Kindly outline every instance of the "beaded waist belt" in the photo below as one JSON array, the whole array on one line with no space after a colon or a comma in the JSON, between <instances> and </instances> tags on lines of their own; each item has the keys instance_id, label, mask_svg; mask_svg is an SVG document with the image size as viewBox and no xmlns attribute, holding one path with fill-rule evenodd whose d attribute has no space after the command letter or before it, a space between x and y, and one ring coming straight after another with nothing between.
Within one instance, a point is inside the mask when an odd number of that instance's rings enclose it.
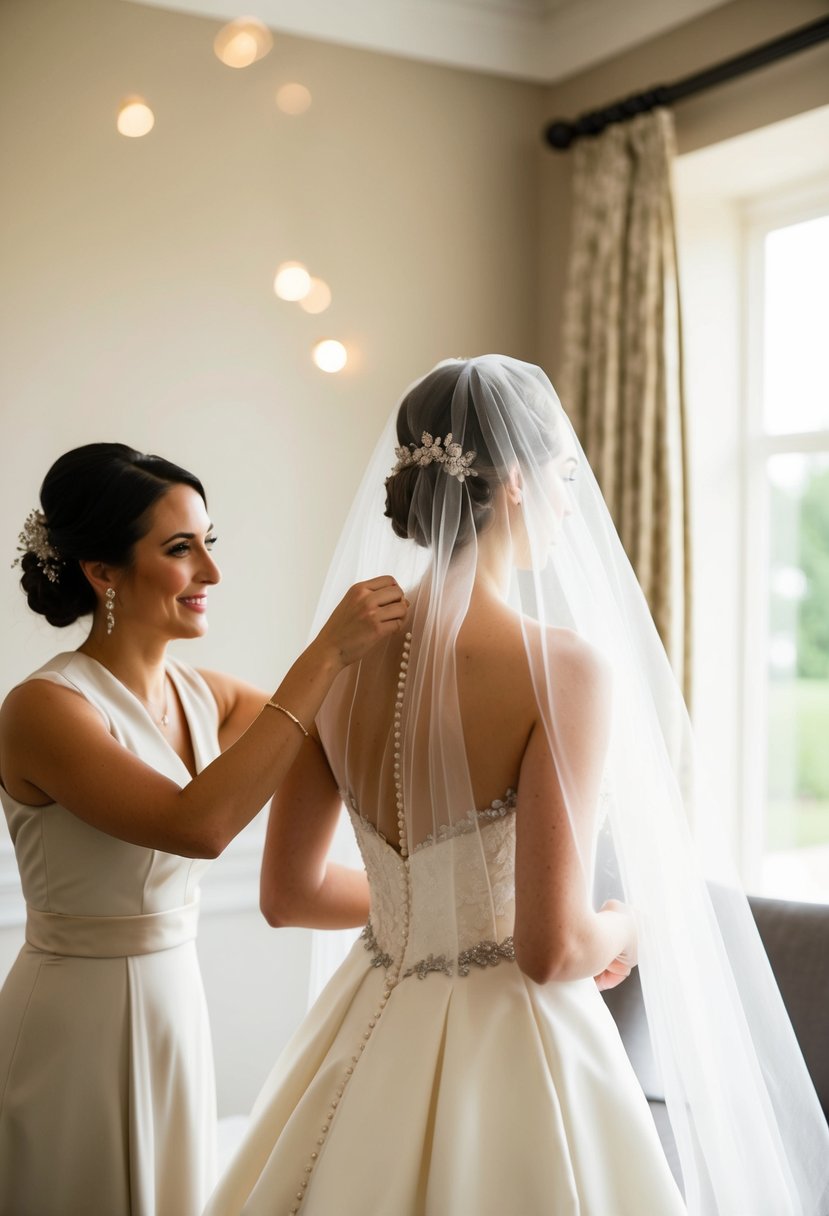
<instances>
[{"instance_id":1,"label":"beaded waist belt","mask_svg":"<svg viewBox=\"0 0 829 1216\"><path fill-rule=\"evenodd\" d=\"M508 936L501 942L482 940L462 951L456 957L430 954L414 963L399 977L404 979L416 974L422 980L431 972L438 972L451 976L456 974L462 977L468 976L473 966L484 968L498 965L501 961L515 962L514 937ZM366 950L372 955L371 967L382 967L387 970L393 967L395 960L381 949L369 920L360 935Z\"/></svg>"}]
</instances>

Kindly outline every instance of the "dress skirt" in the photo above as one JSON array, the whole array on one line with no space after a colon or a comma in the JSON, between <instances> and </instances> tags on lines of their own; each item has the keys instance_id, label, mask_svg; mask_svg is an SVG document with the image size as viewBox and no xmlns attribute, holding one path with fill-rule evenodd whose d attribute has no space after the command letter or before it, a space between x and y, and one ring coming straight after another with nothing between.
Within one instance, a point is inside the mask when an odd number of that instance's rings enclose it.
<instances>
[{"instance_id":1,"label":"dress skirt","mask_svg":"<svg viewBox=\"0 0 829 1216\"><path fill-rule=\"evenodd\" d=\"M278 1061L253 1110L250 1129L206 1209L209 1216L425 1216L678 1216L686 1210L665 1158L646 1101L623 1048L616 1026L592 980L538 986L509 961L462 976L433 973L400 981L383 1006L385 976L358 942Z\"/></svg>"}]
</instances>

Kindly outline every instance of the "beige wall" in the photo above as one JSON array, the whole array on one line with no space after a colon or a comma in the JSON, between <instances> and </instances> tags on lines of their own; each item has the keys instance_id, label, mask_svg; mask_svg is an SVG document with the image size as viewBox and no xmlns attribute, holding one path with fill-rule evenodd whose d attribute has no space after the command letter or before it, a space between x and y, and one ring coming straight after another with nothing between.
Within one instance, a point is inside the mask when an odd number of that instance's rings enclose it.
<instances>
[{"instance_id":1,"label":"beige wall","mask_svg":"<svg viewBox=\"0 0 829 1216\"><path fill-rule=\"evenodd\" d=\"M211 638L199 656L271 685L299 646L346 506L359 477L366 447L407 382L442 357L498 349L534 356L540 96L536 87L280 35L270 57L244 72L227 69L211 53L217 22L113 0L5 0L0 11L0 107L3 113L3 286L8 308L3 326L0 552L13 553L16 534L49 462L69 445L112 437L172 456L203 476L219 531L227 582L215 599ZM24 612L13 578L6 577L1 592L0 687L55 650L56 635ZM275 265L296 256L329 281L335 296L330 311L317 319L275 299L271 286ZM144 93L156 110L156 128L146 139L126 140L114 131L116 104L130 92ZM355 347L354 368L330 378L309 363L311 343L332 334ZM288 79L308 83L315 103L302 118L286 118L273 103L275 88Z\"/></svg>"},{"instance_id":2,"label":"beige wall","mask_svg":"<svg viewBox=\"0 0 829 1216\"><path fill-rule=\"evenodd\" d=\"M544 104L544 121L573 118L659 84L669 84L829 14L828 0L737 0L547 89ZM829 103L829 42L677 104L674 109L679 153L688 152ZM570 154L551 151L543 157L541 192L539 359L555 378L560 362L560 329L570 222Z\"/></svg>"},{"instance_id":3,"label":"beige wall","mask_svg":"<svg viewBox=\"0 0 829 1216\"><path fill-rule=\"evenodd\" d=\"M8 563L45 471L57 454L84 441L116 439L175 458L203 477L221 541L216 553L226 577L212 601L210 638L179 651L191 662L230 670L272 689L303 643L339 528L380 425L406 384L442 357L498 350L534 358L540 94L538 87L279 35L272 56L244 72L227 69L211 53L218 23L115 0L3 0L0 11L0 161L3 166L1 259L5 309L0 327L0 559L0 691L82 635L75 629L58 633L28 612ZM308 966L308 935L270 931L257 919L255 840L213 868L231 887L203 917L200 945L216 1046L222 1113L247 1109L275 1055L304 1008ZM299 257L331 284L335 298L329 313L315 319L274 297L271 285L277 263ZM115 133L115 112L122 95L142 92L156 109L156 128L147 138L128 141ZM354 366L338 377L324 376L309 361L313 341L337 335L354 348ZM307 83L315 99L308 114L292 120L275 109L274 90L290 79ZM13 910L0 930L0 979L23 935ZM14 904L8 842L0 830L0 912Z\"/></svg>"}]
</instances>

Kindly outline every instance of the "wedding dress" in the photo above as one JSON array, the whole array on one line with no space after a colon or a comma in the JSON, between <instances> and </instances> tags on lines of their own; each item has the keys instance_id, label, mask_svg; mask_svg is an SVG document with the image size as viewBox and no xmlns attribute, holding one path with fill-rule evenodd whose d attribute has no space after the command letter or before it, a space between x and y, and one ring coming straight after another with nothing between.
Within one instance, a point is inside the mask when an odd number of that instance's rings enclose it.
<instances>
[{"instance_id":1,"label":"wedding dress","mask_svg":"<svg viewBox=\"0 0 829 1216\"><path fill-rule=\"evenodd\" d=\"M336 680L317 719L320 739L351 820L372 889L370 921L277 1063L254 1108L249 1131L206 1209L206 1216L669 1216L822 1216L829 1214L829 1134L743 894L709 835L690 826L711 824L685 707L638 585L576 438L544 372L516 360L496 355L444 362L410 388L384 430L352 507L319 604L316 627L351 582L381 572L394 574L412 602L407 638L382 645ZM621 898L635 911L640 973L649 1031L681 1169L684 1200L666 1163L646 1102L594 979L536 984L518 969L514 948L516 823L527 823L521 785L476 799L486 755L475 733L469 671L478 672L477 695L490 703L491 753L500 753L514 681L527 681L563 821L562 849L577 855L585 899ZM563 675L561 637L601 658L613 681L594 712L603 740L600 780L585 784L580 754L585 739L572 731L574 687ZM510 570L502 587L505 629L518 637L515 662L495 679L483 645L470 657L463 640L473 597L505 554Z\"/></svg>"},{"instance_id":2,"label":"wedding dress","mask_svg":"<svg viewBox=\"0 0 829 1216\"><path fill-rule=\"evenodd\" d=\"M495 1216L678 1216L686 1211L660 1145L648 1107L594 980L539 986L522 974L513 958L515 791L508 790L488 807L458 815L453 825L421 842L406 859L361 813L354 797L343 791L371 887L371 920L272 1071L254 1109L246 1138L206 1210L205 1216ZM459 921L458 951L449 953L442 893L453 888Z\"/></svg>"}]
</instances>

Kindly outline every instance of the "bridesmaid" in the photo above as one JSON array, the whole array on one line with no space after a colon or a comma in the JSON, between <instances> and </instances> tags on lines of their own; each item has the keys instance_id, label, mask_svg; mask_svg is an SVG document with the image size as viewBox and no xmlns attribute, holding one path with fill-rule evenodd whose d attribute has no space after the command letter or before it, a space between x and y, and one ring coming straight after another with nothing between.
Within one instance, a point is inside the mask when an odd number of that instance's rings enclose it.
<instances>
[{"instance_id":1,"label":"bridesmaid","mask_svg":"<svg viewBox=\"0 0 829 1216\"><path fill-rule=\"evenodd\" d=\"M42 512L32 512L21 535L21 582L31 608L59 628L91 614L90 634L77 650L59 654L10 692L0 711L0 790L27 901L26 941L0 993L0 1216L197 1216L214 1182L215 1101L211 1044L195 946L200 880L208 858L216 857L277 790L337 673L400 628L408 605L393 578L381 577L352 587L318 635L292 666L273 696L226 675L193 669L165 655L169 641L205 635L209 593L221 577L212 554L215 538L200 480L168 461L116 444L90 444L63 455L48 472L41 491ZM320 862L319 898L352 908L351 924L366 918L365 876Z\"/></svg>"}]
</instances>

